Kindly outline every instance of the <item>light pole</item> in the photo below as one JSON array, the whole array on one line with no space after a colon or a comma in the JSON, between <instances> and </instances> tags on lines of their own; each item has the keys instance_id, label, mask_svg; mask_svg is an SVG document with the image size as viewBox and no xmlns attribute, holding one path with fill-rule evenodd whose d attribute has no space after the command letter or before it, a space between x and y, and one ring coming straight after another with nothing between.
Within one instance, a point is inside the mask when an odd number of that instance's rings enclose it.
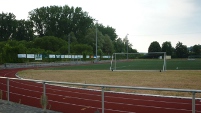
<instances>
[{"instance_id":1,"label":"light pole","mask_svg":"<svg viewBox=\"0 0 201 113\"><path fill-rule=\"evenodd\" d=\"M128 36L129 34L126 35L127 43L127 61L128 59Z\"/></svg>"},{"instance_id":2,"label":"light pole","mask_svg":"<svg viewBox=\"0 0 201 113\"><path fill-rule=\"evenodd\" d=\"M70 55L70 33L68 36L68 55Z\"/></svg>"},{"instance_id":3,"label":"light pole","mask_svg":"<svg viewBox=\"0 0 201 113\"><path fill-rule=\"evenodd\" d=\"M97 60L97 56L98 58L97 53L97 37L98 39L97 34L97 26L98 20L94 20L96 21L96 62Z\"/></svg>"}]
</instances>

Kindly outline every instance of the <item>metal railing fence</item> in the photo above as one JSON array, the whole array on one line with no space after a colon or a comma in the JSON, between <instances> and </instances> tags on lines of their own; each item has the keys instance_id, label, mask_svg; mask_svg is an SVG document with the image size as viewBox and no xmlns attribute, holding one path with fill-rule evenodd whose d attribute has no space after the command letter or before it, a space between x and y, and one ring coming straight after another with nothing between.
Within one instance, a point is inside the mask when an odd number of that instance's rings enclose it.
<instances>
[{"instance_id":1,"label":"metal railing fence","mask_svg":"<svg viewBox=\"0 0 201 113\"><path fill-rule=\"evenodd\" d=\"M195 113L196 112L195 103L195 98L196 100L195 95L197 93L201 93L201 90L184 89L165 88L158 88L144 87L140 87L124 86L107 85L91 84L76 83L66 82L60 82L50 81L38 80L28 79L12 78L4 77L0 77L0 79L7 79L7 101L10 101L9 91L10 93L9 85L9 81L12 80L17 80L28 81L35 82L43 84L43 95L46 95L46 84L57 84L70 85L83 86L87 87L88 86L97 87L101 88L101 92L102 108L102 113L104 113L104 96L105 88L117 88L126 89L141 90L145 90L162 91L179 92L187 92L192 94L192 113ZM45 107L42 109L46 110L46 107Z\"/></svg>"},{"instance_id":2,"label":"metal railing fence","mask_svg":"<svg viewBox=\"0 0 201 113\"><path fill-rule=\"evenodd\" d=\"M58 66L73 65L84 64L88 64L92 62L88 61L64 61L66 62L62 61L64 62L37 62L23 63L5 63L4 65L0 65L1 68L12 68L10 69L17 68L26 68L41 67L45 67Z\"/></svg>"}]
</instances>

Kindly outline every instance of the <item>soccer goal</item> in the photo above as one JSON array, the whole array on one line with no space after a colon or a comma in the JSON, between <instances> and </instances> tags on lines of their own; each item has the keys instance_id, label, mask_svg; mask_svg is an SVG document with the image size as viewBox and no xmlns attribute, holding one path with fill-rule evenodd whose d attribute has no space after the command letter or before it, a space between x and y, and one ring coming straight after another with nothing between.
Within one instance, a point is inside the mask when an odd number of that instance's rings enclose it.
<instances>
[{"instance_id":1,"label":"soccer goal","mask_svg":"<svg viewBox=\"0 0 201 113\"><path fill-rule=\"evenodd\" d=\"M130 71L143 70L152 71L150 70L165 71L166 69L166 52L151 52L147 53L113 53L111 63L110 70L115 71Z\"/></svg>"}]
</instances>

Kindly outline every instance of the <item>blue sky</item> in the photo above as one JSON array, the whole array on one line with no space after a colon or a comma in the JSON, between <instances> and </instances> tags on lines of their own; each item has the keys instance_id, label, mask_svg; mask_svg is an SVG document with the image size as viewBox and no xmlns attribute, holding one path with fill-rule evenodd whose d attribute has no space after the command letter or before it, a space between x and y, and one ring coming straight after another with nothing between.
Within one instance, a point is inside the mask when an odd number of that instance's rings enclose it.
<instances>
[{"instance_id":1,"label":"blue sky","mask_svg":"<svg viewBox=\"0 0 201 113\"><path fill-rule=\"evenodd\" d=\"M65 5L77 7L82 7L83 11L86 11L92 17L96 19L105 26L109 25L116 29L117 36L123 38L128 34L128 38L134 49L136 49L140 52L147 52L149 46L152 41L157 41L161 44L166 41L170 41L175 48L177 42L179 41L188 46L192 46L196 44L201 44L201 0L100 0L39 0L0 0L0 11L7 12L11 12L15 14L17 19L27 19L28 12L36 8L44 6L56 5L61 6Z\"/></svg>"}]
</instances>

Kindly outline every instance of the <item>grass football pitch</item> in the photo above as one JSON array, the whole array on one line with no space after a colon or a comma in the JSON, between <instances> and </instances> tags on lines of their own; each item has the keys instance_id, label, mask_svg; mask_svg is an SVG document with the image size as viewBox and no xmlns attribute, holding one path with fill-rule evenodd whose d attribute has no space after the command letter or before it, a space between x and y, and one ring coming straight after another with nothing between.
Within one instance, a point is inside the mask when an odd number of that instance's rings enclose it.
<instances>
[{"instance_id":1,"label":"grass football pitch","mask_svg":"<svg viewBox=\"0 0 201 113\"><path fill-rule=\"evenodd\" d=\"M116 64L116 70L162 70L163 68L163 60L140 60L140 59L138 60L121 61L117 61ZM169 60L166 60L166 69L169 70L201 70L201 59L192 60L182 59L173 59ZM111 67L111 63L91 64L92 65L77 65L71 66L59 67L49 68L47 69L54 70L110 70L110 67L114 68L115 63L114 61L112 66Z\"/></svg>"},{"instance_id":2,"label":"grass football pitch","mask_svg":"<svg viewBox=\"0 0 201 113\"><path fill-rule=\"evenodd\" d=\"M70 82L79 83L97 84L116 85L128 86L145 87L150 87L167 88L190 89L195 89L200 90L201 82L200 83L201 77L201 60L189 60L177 59L175 60L167 60L167 70L169 70L165 72L153 71L119 71L117 72L109 71L110 63L95 64L85 65L79 65L59 67L44 68L36 70L28 70L20 72L19 71L19 75L24 78L35 79L54 81ZM148 91L141 91L121 89L108 89L112 91L125 92L135 93L152 94L168 95L175 96L191 96L191 94L187 93L170 92ZM147 70L144 65L150 65L150 67L154 65L163 65L160 61L157 63L153 60L146 61L143 65L142 61L137 61L135 60L131 62L120 62L122 67L128 66L130 68L136 68L136 65L139 66L137 70L141 69L142 70ZM197 94L196 97L201 97L201 94Z\"/></svg>"}]
</instances>

